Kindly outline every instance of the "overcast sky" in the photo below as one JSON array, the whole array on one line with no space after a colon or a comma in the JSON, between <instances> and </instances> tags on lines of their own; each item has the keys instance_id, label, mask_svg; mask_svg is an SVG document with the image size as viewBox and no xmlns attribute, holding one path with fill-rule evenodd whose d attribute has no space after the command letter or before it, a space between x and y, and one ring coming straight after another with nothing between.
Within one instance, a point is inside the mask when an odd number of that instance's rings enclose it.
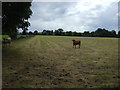
<instances>
[{"instance_id":1,"label":"overcast sky","mask_svg":"<svg viewBox=\"0 0 120 90\"><path fill-rule=\"evenodd\" d=\"M30 19L29 20L31 24L30 28L29 26L29 31L35 31L33 30L43 31L44 29L51 30L56 30L59 28L63 28L65 32L66 31L75 31L79 32L90 31L94 31L98 28L104 28L110 30L118 30L118 1L120 0L79 0L79 2L32 2L32 4L31 8L33 12L33 13Z\"/></svg>"}]
</instances>

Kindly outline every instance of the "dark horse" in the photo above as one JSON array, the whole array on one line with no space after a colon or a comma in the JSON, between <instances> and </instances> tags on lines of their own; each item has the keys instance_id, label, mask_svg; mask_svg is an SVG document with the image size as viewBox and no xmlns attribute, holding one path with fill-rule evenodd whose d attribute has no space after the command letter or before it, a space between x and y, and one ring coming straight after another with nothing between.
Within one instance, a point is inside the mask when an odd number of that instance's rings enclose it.
<instances>
[{"instance_id":1,"label":"dark horse","mask_svg":"<svg viewBox=\"0 0 120 90\"><path fill-rule=\"evenodd\" d=\"M76 45L80 45L79 46L80 49L81 41L72 40L73 42L73 49L75 47L76 49Z\"/></svg>"}]
</instances>

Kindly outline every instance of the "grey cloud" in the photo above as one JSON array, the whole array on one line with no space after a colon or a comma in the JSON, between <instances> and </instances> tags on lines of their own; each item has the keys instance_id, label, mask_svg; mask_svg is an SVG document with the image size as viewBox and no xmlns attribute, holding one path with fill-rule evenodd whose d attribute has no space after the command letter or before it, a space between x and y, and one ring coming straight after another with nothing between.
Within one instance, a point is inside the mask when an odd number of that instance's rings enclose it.
<instances>
[{"instance_id":1,"label":"grey cloud","mask_svg":"<svg viewBox=\"0 0 120 90\"><path fill-rule=\"evenodd\" d=\"M110 30L117 30L118 28L118 24L117 20L118 22L117 12L118 10L116 9L118 9L116 5L118 4L116 3L112 3L107 7L105 8L107 9L103 9L101 5L99 8L100 9L96 9L99 7L97 6L93 9L92 9L88 12L85 14L89 14L84 17L86 18L82 20L86 20L85 25L87 30L88 28L89 31L93 31L97 29L98 28L104 28ZM94 16L95 13L97 16Z\"/></svg>"},{"instance_id":2,"label":"grey cloud","mask_svg":"<svg viewBox=\"0 0 120 90\"><path fill-rule=\"evenodd\" d=\"M66 9L71 5L73 4L71 3L67 3L63 2L65 3L57 2L48 2L50 3L46 2L40 2L38 3L34 2L33 5L34 6L33 9L34 13L36 17L36 20L38 16L40 18L44 21L48 21L53 20L60 17L60 18L63 17L66 12ZM36 7L39 7L39 10L36 10Z\"/></svg>"},{"instance_id":3,"label":"grey cloud","mask_svg":"<svg viewBox=\"0 0 120 90\"><path fill-rule=\"evenodd\" d=\"M101 5L96 5L95 7L90 10L99 10L103 9L103 6Z\"/></svg>"},{"instance_id":4,"label":"grey cloud","mask_svg":"<svg viewBox=\"0 0 120 90\"><path fill-rule=\"evenodd\" d=\"M90 11L86 11L80 12L82 11L76 11L75 13L69 14L68 15L69 10L72 11L71 8L71 7L74 8L77 3L63 2L44 2L46 3L40 2L38 3L34 2L32 8L33 12L33 16L32 17L29 21L31 22L31 26L30 29L33 30L37 29L37 30L50 29L50 30L52 29L54 30L59 28L63 28L65 30L69 30L78 31L82 32L86 30L89 31L93 31L100 27L103 28L110 29L108 30L117 29L117 24L117 19L116 12L117 14L117 9L116 4L118 3L113 3L109 5L110 6L104 8L104 6L102 5L97 5L90 9L88 10Z\"/></svg>"},{"instance_id":5,"label":"grey cloud","mask_svg":"<svg viewBox=\"0 0 120 90\"><path fill-rule=\"evenodd\" d=\"M118 9L116 5L117 5L117 3L113 3L109 5L109 6L105 11L101 12L101 14L99 16L99 20L97 20L97 23L102 27L104 27L110 30L112 29L116 29L119 27L117 26L118 22L117 24L118 19L117 15L118 11Z\"/></svg>"},{"instance_id":6,"label":"grey cloud","mask_svg":"<svg viewBox=\"0 0 120 90\"><path fill-rule=\"evenodd\" d=\"M118 29L120 32L120 0L118 3Z\"/></svg>"}]
</instances>

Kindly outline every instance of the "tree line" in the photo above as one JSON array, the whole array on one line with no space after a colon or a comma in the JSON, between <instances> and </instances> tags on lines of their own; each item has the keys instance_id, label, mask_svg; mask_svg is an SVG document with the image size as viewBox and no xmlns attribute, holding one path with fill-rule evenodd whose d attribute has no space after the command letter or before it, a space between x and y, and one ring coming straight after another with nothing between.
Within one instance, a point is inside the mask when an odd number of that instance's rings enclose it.
<instances>
[{"instance_id":1,"label":"tree line","mask_svg":"<svg viewBox=\"0 0 120 90\"><path fill-rule=\"evenodd\" d=\"M88 31L84 31L83 33L74 31L65 31L61 28L60 28L57 30L52 31L54 30L43 30L42 32L38 32L36 29L34 32L28 31L30 32L27 32L24 31L20 34L25 35L48 35L63 36L76 36L91 37L120 37L120 32L119 30L118 35L115 30L110 31L105 29L99 28L95 31L90 32Z\"/></svg>"}]
</instances>

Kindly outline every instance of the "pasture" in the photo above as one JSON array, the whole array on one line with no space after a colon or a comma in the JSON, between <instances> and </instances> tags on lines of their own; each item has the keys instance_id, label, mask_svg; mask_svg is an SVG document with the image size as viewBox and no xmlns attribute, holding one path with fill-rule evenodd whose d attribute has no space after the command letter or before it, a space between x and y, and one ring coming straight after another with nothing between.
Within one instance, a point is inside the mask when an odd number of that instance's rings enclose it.
<instances>
[{"instance_id":1,"label":"pasture","mask_svg":"<svg viewBox=\"0 0 120 90\"><path fill-rule=\"evenodd\" d=\"M2 53L2 62L3 78L2 84L3 82L3 88L111 88L118 87L118 81L120 77L118 75L118 39L116 38L112 38L82 37L75 37L55 36L33 36L35 37L31 37L14 41L12 43L10 47L7 47L3 48ZM77 40L81 40L81 47L79 50L78 45L76 49L72 47L72 41L73 39Z\"/></svg>"}]
</instances>

